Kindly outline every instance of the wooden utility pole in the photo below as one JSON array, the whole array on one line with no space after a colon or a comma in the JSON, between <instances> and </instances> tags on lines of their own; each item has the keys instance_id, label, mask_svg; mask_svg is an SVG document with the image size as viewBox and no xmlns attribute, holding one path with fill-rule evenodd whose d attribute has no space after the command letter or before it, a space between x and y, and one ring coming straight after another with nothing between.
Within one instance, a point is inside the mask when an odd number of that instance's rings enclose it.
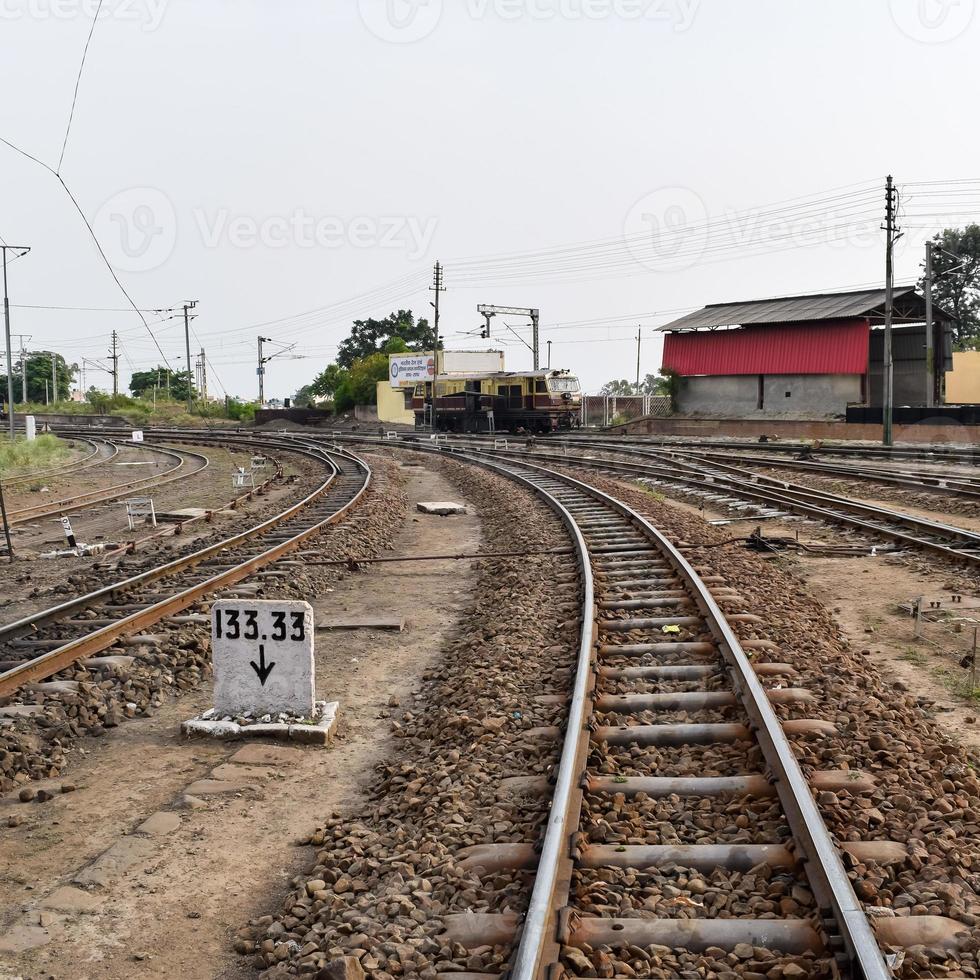
<instances>
[{"instance_id":1,"label":"wooden utility pole","mask_svg":"<svg viewBox=\"0 0 980 980\"><path fill-rule=\"evenodd\" d=\"M894 245L899 233L895 223L898 195L893 180L892 175L888 175L886 185L886 245L885 312L883 366L883 445L891 447L893 443L894 379L892 336L892 328L894 304Z\"/></svg>"}]
</instances>

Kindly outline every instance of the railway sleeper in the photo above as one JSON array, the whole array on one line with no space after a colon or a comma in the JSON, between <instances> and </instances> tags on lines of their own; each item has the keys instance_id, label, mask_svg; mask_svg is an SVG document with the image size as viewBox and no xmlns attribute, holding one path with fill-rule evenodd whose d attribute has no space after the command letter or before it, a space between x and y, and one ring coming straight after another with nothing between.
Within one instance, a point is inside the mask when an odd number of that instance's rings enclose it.
<instances>
[{"instance_id":1,"label":"railway sleeper","mask_svg":"<svg viewBox=\"0 0 980 980\"><path fill-rule=\"evenodd\" d=\"M800 855L784 844L777 844L607 845L575 841L571 850L579 868L617 868L642 870L675 865L708 873L719 867L738 872L747 872L763 863L782 869L797 869L801 863ZM486 877L505 871L533 870L538 866L539 855L537 845L530 843L488 843L469 846L455 856L461 867ZM884 866L905 864L909 856L907 845L894 841L860 841L844 843L841 848L862 863L874 863Z\"/></svg>"},{"instance_id":2,"label":"railway sleeper","mask_svg":"<svg viewBox=\"0 0 980 980\"><path fill-rule=\"evenodd\" d=\"M708 708L736 706L739 702L734 693L727 691L693 691L657 694L649 693L614 695L602 695L595 701L595 707L598 712L633 713L646 710L658 710L667 711L676 710L695 711ZM812 703L816 700L810 691L800 688L775 688L766 691L771 703L784 705Z\"/></svg>"},{"instance_id":3,"label":"railway sleeper","mask_svg":"<svg viewBox=\"0 0 980 980\"><path fill-rule=\"evenodd\" d=\"M686 723L680 724L620 726L598 726L592 735L596 742L623 746L635 743L640 746L672 746L722 743L752 740L752 735L748 727L735 723ZM794 719L781 722L786 734L823 736L835 734L838 728L832 723L818 719Z\"/></svg>"},{"instance_id":4,"label":"railway sleeper","mask_svg":"<svg viewBox=\"0 0 980 980\"><path fill-rule=\"evenodd\" d=\"M712 947L731 949L742 943L780 951L790 955L824 951L824 941L807 920L765 919L641 919L587 918L576 915L573 910L566 909L561 912L558 940L562 945L578 948L605 946L616 948L656 945L702 952ZM923 945L955 950L970 937L970 930L963 924L941 916L876 917L872 924L879 942L900 947ZM441 940L458 943L469 950L488 945L506 946L513 943L521 918L514 913L455 913L445 917Z\"/></svg>"}]
</instances>

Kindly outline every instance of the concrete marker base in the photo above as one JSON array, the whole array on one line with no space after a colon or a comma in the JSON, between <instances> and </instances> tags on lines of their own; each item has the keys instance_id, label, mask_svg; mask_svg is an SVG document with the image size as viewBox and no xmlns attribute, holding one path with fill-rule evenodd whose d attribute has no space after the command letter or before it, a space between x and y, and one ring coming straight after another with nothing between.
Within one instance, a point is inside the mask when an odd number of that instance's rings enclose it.
<instances>
[{"instance_id":1,"label":"concrete marker base","mask_svg":"<svg viewBox=\"0 0 980 980\"><path fill-rule=\"evenodd\" d=\"M329 745L337 728L338 720L339 702L315 702L316 714L311 724L291 723L258 723L244 726L233 722L205 719L201 716L182 722L181 733L187 737L204 737L221 740L258 739L265 738L311 745Z\"/></svg>"}]
</instances>

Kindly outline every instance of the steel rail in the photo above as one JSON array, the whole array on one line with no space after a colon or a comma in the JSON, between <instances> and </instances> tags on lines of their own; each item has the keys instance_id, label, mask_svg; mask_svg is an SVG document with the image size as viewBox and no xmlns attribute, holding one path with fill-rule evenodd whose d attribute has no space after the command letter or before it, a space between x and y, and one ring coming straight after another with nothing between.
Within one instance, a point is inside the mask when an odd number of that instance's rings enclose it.
<instances>
[{"instance_id":1,"label":"steel rail","mask_svg":"<svg viewBox=\"0 0 980 980\"><path fill-rule=\"evenodd\" d=\"M957 474L946 475L935 472L890 470L876 467L856 466L850 463L830 463L813 460L784 459L753 455L744 455L739 458L739 467L787 469L827 476L837 476L847 479L899 485L921 491L980 499L980 483L973 478ZM721 466L734 464L726 463L732 456L710 451L661 449L663 450L635 450L653 459L665 456L682 459L691 459ZM619 447L612 443L596 443L596 447L609 451L626 451L626 447ZM762 477L782 485L786 482L772 477Z\"/></svg>"},{"instance_id":2,"label":"steel rail","mask_svg":"<svg viewBox=\"0 0 980 980\"><path fill-rule=\"evenodd\" d=\"M205 455L187 450L171 450L155 446L151 451L178 459L178 464L163 473L83 493L64 499L10 511L8 515L11 527L48 516L77 512L95 504L112 502L137 491L164 485L196 475L206 470L211 460ZM181 472L190 456L204 463L191 472Z\"/></svg>"},{"instance_id":3,"label":"steel rail","mask_svg":"<svg viewBox=\"0 0 980 980\"><path fill-rule=\"evenodd\" d=\"M293 516L325 494L332 486L340 472L331 455L353 462L364 474L364 480L355 495L327 517L302 530L288 539L237 565L102 628L41 655L0 674L0 697L9 696L22 685L49 677L80 659L105 649L121 638L142 632L145 628L197 602L205 595L243 580L260 568L272 563L329 525L341 520L363 497L371 483L372 473L368 464L352 453L341 451L323 454L333 467L329 478L311 494L276 517L252 529L188 557L196 559L195 563L251 538ZM188 560L180 560L185 568Z\"/></svg>"},{"instance_id":4,"label":"steel rail","mask_svg":"<svg viewBox=\"0 0 980 980\"><path fill-rule=\"evenodd\" d=\"M194 552L94 591L67 601L42 612L34 613L8 624L0 625L0 641L9 640L36 632L38 627L64 618L69 614L86 608L102 600L154 582L185 570L216 555L226 548L234 547L273 528L299 511L311 497L309 497L250 529ZM290 446L295 452L311 456L315 454L308 449ZM318 495L328 487L326 482L314 494Z\"/></svg>"},{"instance_id":5,"label":"steel rail","mask_svg":"<svg viewBox=\"0 0 980 980\"><path fill-rule=\"evenodd\" d=\"M563 464L624 473L633 477L655 477L662 480L722 493L743 499L753 499L804 516L831 523L842 524L915 547L932 551L952 559L980 565L980 554L918 536L898 529L903 526L916 528L927 533L954 539L980 549L980 534L958 527L928 520L888 509L859 503L850 499L808 490L795 491L779 481L771 481L782 489L764 486L762 478L753 473L743 473L740 480L715 476L692 465L673 460L674 467L648 462L629 462L596 456L582 457L569 455L558 457L537 453L524 453L507 450L487 450L494 455L504 457L538 458ZM861 513L880 521L898 526L888 527L832 508Z\"/></svg>"},{"instance_id":6,"label":"steel rail","mask_svg":"<svg viewBox=\"0 0 980 980\"><path fill-rule=\"evenodd\" d=\"M828 831L794 753L766 693L728 620L698 573L666 536L630 507L593 486L562 473L525 461L512 461L508 467L498 464L495 454L446 451L437 447L399 446L481 465L532 489L556 511L568 528L569 521L583 579L580 640L570 711L549 814L528 909L521 925L507 980L542 980L547 949L556 945L558 913L554 903L561 865L568 860L572 818L577 821L590 734L584 718L594 682L593 663L597 632L595 588L588 549L576 520L558 498L520 470L569 486L617 512L647 536L694 593L695 602L708 625L729 668L734 687L751 720L793 835L803 852L806 873L816 896L831 911L854 969L863 980L886 980L891 976L871 926L850 883L839 852Z\"/></svg>"},{"instance_id":7,"label":"steel rail","mask_svg":"<svg viewBox=\"0 0 980 980\"><path fill-rule=\"evenodd\" d=\"M582 441L617 439L631 444L681 449L688 448L696 449L708 447L732 452L755 451L764 448L767 452L794 453L813 449L813 441L784 440L763 442L738 440L675 438L660 436L645 436L604 432L586 433L581 430L574 430L570 433L556 433L543 438L548 439L574 438ZM980 453L966 446L957 447L945 445L925 444L920 447L907 444L890 448L879 445L860 445L824 441L817 451L821 454L874 459L915 460L926 462L960 461L966 465L980 465Z\"/></svg>"},{"instance_id":8,"label":"steel rail","mask_svg":"<svg viewBox=\"0 0 980 980\"><path fill-rule=\"evenodd\" d=\"M816 894L827 898L851 959L865 980L886 980L891 977L870 924L851 885L838 850L832 840L790 744L749 659L725 615L694 568L666 536L626 504L580 480L535 464L525 463L517 465L574 488L611 508L639 528L654 544L692 590L697 604L729 666L735 688L754 726L767 763L775 779L776 790L794 835L805 855L806 871ZM567 819L553 812L567 805L567 792L560 795L558 782L529 907L510 976L511 980L538 980L548 927L554 921L553 882L557 871L551 871L545 859L559 862L562 849L568 847ZM560 767L573 764L584 732L574 715L569 721ZM583 606L583 621L588 610L594 616L594 598ZM571 780L580 777L580 771L571 773ZM576 525L577 541L583 538ZM576 676L576 695L581 681Z\"/></svg>"},{"instance_id":9,"label":"steel rail","mask_svg":"<svg viewBox=\"0 0 980 980\"><path fill-rule=\"evenodd\" d=\"M757 474L744 468L721 463L693 463L677 460L679 465L698 473L706 473L717 481L716 473L727 474L733 479L747 479L770 488L776 492L789 495L790 499L802 498L803 502L810 500L820 501L843 507L848 510L876 518L901 523L927 533L940 535L965 542L980 549L980 534L967 529L862 502L827 491L820 491L782 480Z\"/></svg>"},{"instance_id":10,"label":"steel rail","mask_svg":"<svg viewBox=\"0 0 980 980\"><path fill-rule=\"evenodd\" d=\"M256 496L263 496L275 483L283 478L284 472L281 460L273 457L274 472L261 483L234 497L220 508L207 509L203 514L191 514L178 521L169 522L155 532L133 539L124 540L113 548L107 548L103 555L112 557L124 552L131 554L136 552L138 546L164 537L181 535L187 525L203 521L210 523L213 519L216 510L236 510L240 505Z\"/></svg>"}]
</instances>

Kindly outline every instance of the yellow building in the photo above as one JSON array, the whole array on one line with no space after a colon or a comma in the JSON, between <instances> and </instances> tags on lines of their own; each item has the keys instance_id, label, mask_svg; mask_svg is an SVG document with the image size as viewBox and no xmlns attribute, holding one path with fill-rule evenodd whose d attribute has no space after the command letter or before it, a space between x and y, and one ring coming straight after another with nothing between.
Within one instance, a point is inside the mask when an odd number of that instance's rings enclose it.
<instances>
[{"instance_id":1,"label":"yellow building","mask_svg":"<svg viewBox=\"0 0 980 980\"><path fill-rule=\"evenodd\" d=\"M949 404L980 404L980 351L953 352L953 370L946 373L945 383L946 387L945 401Z\"/></svg>"},{"instance_id":2,"label":"yellow building","mask_svg":"<svg viewBox=\"0 0 980 980\"><path fill-rule=\"evenodd\" d=\"M406 400L410 401L413 388L392 388L388 381L377 382L377 411L379 421L384 422L414 425L415 416L410 407L406 409Z\"/></svg>"}]
</instances>

